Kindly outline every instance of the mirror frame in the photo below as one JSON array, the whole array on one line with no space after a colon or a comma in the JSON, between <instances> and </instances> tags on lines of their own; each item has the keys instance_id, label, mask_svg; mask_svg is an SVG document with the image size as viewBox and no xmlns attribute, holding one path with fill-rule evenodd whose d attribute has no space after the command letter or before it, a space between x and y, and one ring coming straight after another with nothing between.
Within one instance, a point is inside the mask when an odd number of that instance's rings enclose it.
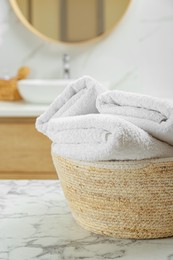
<instances>
[{"instance_id":1,"label":"mirror frame","mask_svg":"<svg viewBox=\"0 0 173 260\"><path fill-rule=\"evenodd\" d=\"M12 8L15 13L17 17L26 28L35 35L43 40L50 43L68 45L75 46L79 45L90 44L97 42L111 34L114 30L119 24L122 19L125 15L132 1L133 0L128 0L128 3L123 13L117 23L104 33L91 39L79 42L68 42L57 40L56 40L45 35L33 27L27 20L22 13L18 5L16 0L10 0L10 5L11 3Z\"/></svg>"}]
</instances>

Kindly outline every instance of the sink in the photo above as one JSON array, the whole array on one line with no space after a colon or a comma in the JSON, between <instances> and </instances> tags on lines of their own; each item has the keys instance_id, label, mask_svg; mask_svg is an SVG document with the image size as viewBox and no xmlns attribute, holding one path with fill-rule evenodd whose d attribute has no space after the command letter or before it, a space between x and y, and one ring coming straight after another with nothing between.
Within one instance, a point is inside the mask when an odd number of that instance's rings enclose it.
<instances>
[{"instance_id":1,"label":"sink","mask_svg":"<svg viewBox=\"0 0 173 260\"><path fill-rule=\"evenodd\" d=\"M67 85L73 81L74 80L68 79L49 79L42 80L38 79L29 79L27 80L22 80L18 82L18 88L21 95L24 100L31 103L48 104L49 104L65 89Z\"/></svg>"}]
</instances>

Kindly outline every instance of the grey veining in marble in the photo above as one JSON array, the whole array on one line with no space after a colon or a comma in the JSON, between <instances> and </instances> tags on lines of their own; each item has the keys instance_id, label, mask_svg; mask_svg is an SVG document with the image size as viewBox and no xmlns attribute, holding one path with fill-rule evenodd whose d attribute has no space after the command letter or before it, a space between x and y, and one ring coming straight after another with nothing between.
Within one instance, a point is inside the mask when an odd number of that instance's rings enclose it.
<instances>
[{"instance_id":1,"label":"grey veining in marble","mask_svg":"<svg viewBox=\"0 0 173 260\"><path fill-rule=\"evenodd\" d=\"M96 235L82 229L74 220L69 210L60 185L59 181L0 181L0 260L34 260L38 259L45 260L64 260L83 259L94 260L111 259L134 260L173 260L173 238L149 240L135 240L110 238Z\"/></svg>"}]
</instances>

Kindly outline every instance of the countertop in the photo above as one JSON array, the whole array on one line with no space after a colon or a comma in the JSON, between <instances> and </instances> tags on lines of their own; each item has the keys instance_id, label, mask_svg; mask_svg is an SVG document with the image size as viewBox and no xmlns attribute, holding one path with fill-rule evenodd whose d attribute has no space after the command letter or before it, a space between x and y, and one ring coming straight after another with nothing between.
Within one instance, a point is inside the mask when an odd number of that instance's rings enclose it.
<instances>
[{"instance_id":1,"label":"countertop","mask_svg":"<svg viewBox=\"0 0 173 260\"><path fill-rule=\"evenodd\" d=\"M36 117L43 113L48 107L48 105L39 104L35 104L29 103L22 101L8 102L4 101L0 101L0 117Z\"/></svg>"},{"instance_id":2,"label":"countertop","mask_svg":"<svg viewBox=\"0 0 173 260\"><path fill-rule=\"evenodd\" d=\"M93 234L81 228L74 220L70 212L63 194L59 181L6 181L0 181L0 260L34 260L38 259L47 260L66 260L81 259L94 260L111 259L134 260L173 260L173 238L146 240L137 240L109 238Z\"/></svg>"}]
</instances>

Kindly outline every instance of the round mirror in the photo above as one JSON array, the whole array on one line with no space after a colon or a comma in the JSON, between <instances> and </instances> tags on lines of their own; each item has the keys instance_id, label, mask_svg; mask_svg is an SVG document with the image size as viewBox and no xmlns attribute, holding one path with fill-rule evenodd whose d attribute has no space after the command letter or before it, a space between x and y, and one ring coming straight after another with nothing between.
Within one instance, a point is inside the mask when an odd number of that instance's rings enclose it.
<instances>
[{"instance_id":1,"label":"round mirror","mask_svg":"<svg viewBox=\"0 0 173 260\"><path fill-rule=\"evenodd\" d=\"M61 41L67 43L78 43L87 41L104 35L111 31L113 28L123 16L131 0L10 0L13 7L17 15L22 22L24 24L33 32L40 36L40 37L55 41Z\"/></svg>"}]
</instances>

